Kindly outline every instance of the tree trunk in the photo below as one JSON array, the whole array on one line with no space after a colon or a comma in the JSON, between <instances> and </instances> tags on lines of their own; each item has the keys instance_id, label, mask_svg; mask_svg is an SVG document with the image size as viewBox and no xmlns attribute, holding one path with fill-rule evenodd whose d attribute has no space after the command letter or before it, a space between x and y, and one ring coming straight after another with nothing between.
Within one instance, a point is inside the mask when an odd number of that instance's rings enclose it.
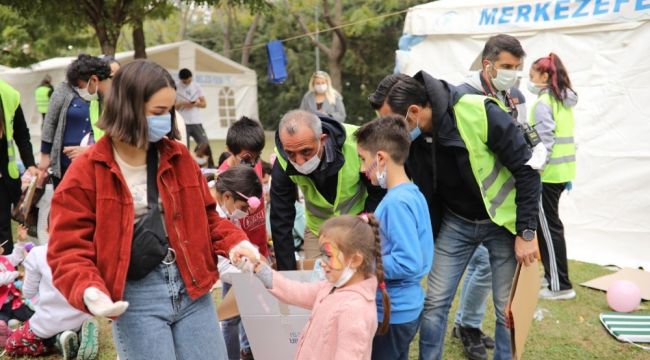
<instances>
[{"instance_id":1,"label":"tree trunk","mask_svg":"<svg viewBox=\"0 0 650 360\"><path fill-rule=\"evenodd\" d=\"M332 39L329 48L330 50L328 54L329 73L332 81L332 85L337 91L342 92L343 90L342 77L342 63L347 47L346 39L345 35L341 29L332 30ZM334 6L334 12L333 17L330 12L328 0L322 0L324 17L328 25L333 28L341 24L342 20L342 0L336 0Z\"/></svg>"},{"instance_id":2,"label":"tree trunk","mask_svg":"<svg viewBox=\"0 0 650 360\"><path fill-rule=\"evenodd\" d=\"M260 19L260 15L259 13L255 15L252 23L249 28L247 32L243 46L242 53L241 64L248 67L249 62L251 49L250 47L253 41L255 32Z\"/></svg>"},{"instance_id":3,"label":"tree trunk","mask_svg":"<svg viewBox=\"0 0 650 360\"><path fill-rule=\"evenodd\" d=\"M226 15L226 19L225 23L222 23L223 41L222 55L228 58L231 58L232 41L231 40L232 16L231 7L225 4L224 8Z\"/></svg>"},{"instance_id":4,"label":"tree trunk","mask_svg":"<svg viewBox=\"0 0 650 360\"><path fill-rule=\"evenodd\" d=\"M116 47L116 41L112 42L105 27L103 23L98 23L94 26L96 33L97 37L99 41L101 50L104 55L114 55Z\"/></svg>"},{"instance_id":5,"label":"tree trunk","mask_svg":"<svg viewBox=\"0 0 650 360\"><path fill-rule=\"evenodd\" d=\"M143 59L147 58L146 51L145 36L143 28L143 22L142 18L136 18L133 23L133 29L132 33L134 50L134 59Z\"/></svg>"}]
</instances>

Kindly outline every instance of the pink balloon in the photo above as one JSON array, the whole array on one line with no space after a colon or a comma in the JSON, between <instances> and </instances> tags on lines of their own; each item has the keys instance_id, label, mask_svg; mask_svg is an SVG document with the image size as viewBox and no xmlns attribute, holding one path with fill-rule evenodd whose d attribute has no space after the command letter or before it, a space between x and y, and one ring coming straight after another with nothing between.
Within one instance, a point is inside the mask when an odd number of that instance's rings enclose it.
<instances>
[{"instance_id":1,"label":"pink balloon","mask_svg":"<svg viewBox=\"0 0 650 360\"><path fill-rule=\"evenodd\" d=\"M609 305L614 311L621 312L632 312L640 305L641 299L641 292L638 286L633 282L626 280L616 280L607 290L607 301Z\"/></svg>"}]
</instances>

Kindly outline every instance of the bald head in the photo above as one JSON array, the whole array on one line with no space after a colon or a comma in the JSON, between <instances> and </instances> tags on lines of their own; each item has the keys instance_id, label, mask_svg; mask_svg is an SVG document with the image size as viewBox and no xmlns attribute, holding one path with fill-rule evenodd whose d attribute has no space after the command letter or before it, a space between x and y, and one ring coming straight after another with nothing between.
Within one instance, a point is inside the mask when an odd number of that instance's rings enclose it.
<instances>
[{"instance_id":1,"label":"bald head","mask_svg":"<svg viewBox=\"0 0 650 360\"><path fill-rule=\"evenodd\" d=\"M287 135L293 136L303 129L300 127L308 127L313 133L314 140L320 138L322 130L321 120L314 114L310 112L302 110L292 110L285 114L280 121L278 129L281 135L284 131Z\"/></svg>"}]
</instances>

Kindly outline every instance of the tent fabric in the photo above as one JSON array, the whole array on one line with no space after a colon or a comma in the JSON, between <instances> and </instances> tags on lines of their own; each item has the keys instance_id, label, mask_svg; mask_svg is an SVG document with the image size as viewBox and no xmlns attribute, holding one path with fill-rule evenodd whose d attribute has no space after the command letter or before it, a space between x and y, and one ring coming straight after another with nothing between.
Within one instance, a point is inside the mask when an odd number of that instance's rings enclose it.
<instances>
[{"instance_id":1,"label":"tent fabric","mask_svg":"<svg viewBox=\"0 0 650 360\"><path fill-rule=\"evenodd\" d=\"M650 1L641 0L600 2L596 1L539 1L523 0L502 2L474 0L461 2L442 0L411 8L405 22L404 35L419 39L407 41L408 45L396 51L397 71L412 75L421 69L452 83L461 83L468 74L488 37L498 33L507 33L518 38L527 54L524 63L520 88L525 90L530 66L533 61L554 51L561 58L568 70L574 88L580 96L575 109L575 136L577 144L577 177L570 192L562 194L560 215L564 222L569 258L599 264L650 268L650 197L647 182L650 176L650 110L647 102L650 97L650 48L646 45L650 34ZM534 8L548 3L548 9L569 7L560 14L574 14L581 5L588 15L577 19L551 19L540 24L513 20L500 24L498 19L488 26L481 25L481 13L486 12L500 14L525 7ZM523 91L530 105L536 97L527 91Z\"/></svg>"},{"instance_id":2,"label":"tent fabric","mask_svg":"<svg viewBox=\"0 0 650 360\"><path fill-rule=\"evenodd\" d=\"M189 68L193 73L193 79L200 84L206 97L207 107L200 110L208 138L213 139L224 139L230 123L242 116L258 119L257 86L257 77L255 71L195 43L189 40L146 48L148 59L165 67L176 80L180 68ZM60 57L45 60L25 68L9 68L0 71L0 78L6 81L21 93L21 103L30 131L35 149L39 149L42 117L36 110L34 91L45 75L51 75L53 85L64 81L66 68L77 57ZM115 58L123 65L134 60L134 51L116 53ZM221 125L225 118L226 127ZM230 99L234 99L234 103Z\"/></svg>"}]
</instances>

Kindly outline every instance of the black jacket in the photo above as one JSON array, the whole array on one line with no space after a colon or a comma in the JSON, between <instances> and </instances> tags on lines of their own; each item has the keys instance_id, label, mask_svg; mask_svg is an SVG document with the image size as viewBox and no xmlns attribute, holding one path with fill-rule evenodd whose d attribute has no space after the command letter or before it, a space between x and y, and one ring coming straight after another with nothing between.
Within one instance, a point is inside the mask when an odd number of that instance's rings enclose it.
<instances>
[{"instance_id":1,"label":"black jacket","mask_svg":"<svg viewBox=\"0 0 650 360\"><path fill-rule=\"evenodd\" d=\"M295 202L297 198L297 185L288 177L294 175L301 175L289 162L280 141L278 132L276 132L275 141L279 153L287 162L287 169L284 171L277 160L272 168L270 224L278 270L296 270L295 253L292 231L295 219ZM346 138L346 133L342 124L328 117L320 116L323 132L328 135L328 141L333 141L335 150L333 158L327 160L323 154L321 163L315 171L307 176L313 180L318 191L332 204L335 200L337 190L338 174L344 163L345 159L341 150ZM366 187L368 194L364 210L372 213L386 192L378 187L372 185L365 175L361 174L361 180Z\"/></svg>"},{"instance_id":2,"label":"black jacket","mask_svg":"<svg viewBox=\"0 0 650 360\"><path fill-rule=\"evenodd\" d=\"M13 120L13 138L17 148L17 152L26 168L35 165L32 145L30 141L30 134L23 113L22 108L19 106L16 111ZM20 184L20 179L11 179L8 173L8 157L6 131L5 128L5 135L0 140L0 172L2 176L0 180L4 182L9 194L0 193L0 197L8 196L12 204L19 200L21 193ZM0 100L0 120L4 124L4 112Z\"/></svg>"},{"instance_id":3,"label":"black jacket","mask_svg":"<svg viewBox=\"0 0 650 360\"><path fill-rule=\"evenodd\" d=\"M428 202L434 233L438 232L443 214L443 209L447 208L464 217L471 219L489 219L483 203L479 188L471 170L468 152L456 125L453 107L463 94L457 91L455 87L441 80L435 79L422 70L413 77L425 86L432 109L435 137L430 134L423 134L412 142L406 166L408 173L423 193ZM517 191L515 200L517 208L516 227L518 234L525 229L536 229L539 197L541 189L539 173L525 164L532 155L523 136L508 114L492 101L487 100L485 104L488 120L488 138L487 145L505 167L509 169L515 178Z\"/></svg>"}]
</instances>

